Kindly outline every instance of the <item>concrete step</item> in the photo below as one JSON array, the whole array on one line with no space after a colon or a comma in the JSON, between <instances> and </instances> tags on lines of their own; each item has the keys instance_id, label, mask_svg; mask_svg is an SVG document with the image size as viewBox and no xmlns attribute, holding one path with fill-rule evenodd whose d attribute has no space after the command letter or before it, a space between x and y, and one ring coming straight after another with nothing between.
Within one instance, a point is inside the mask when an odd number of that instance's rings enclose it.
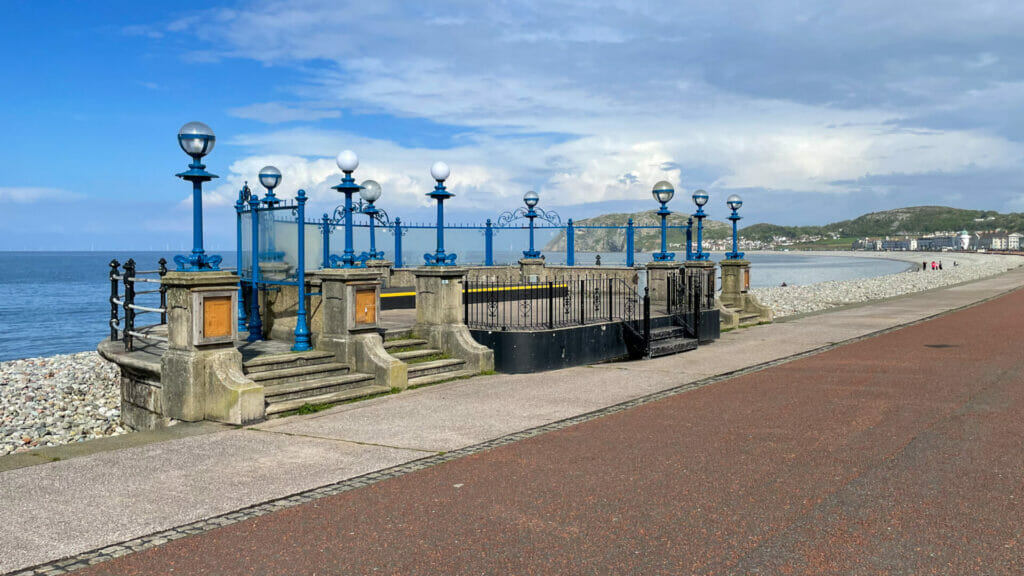
<instances>
[{"instance_id":1,"label":"concrete step","mask_svg":"<svg viewBox=\"0 0 1024 576\"><path fill-rule=\"evenodd\" d=\"M278 402L268 403L266 410L267 416L301 408L304 404L331 404L373 395L389 391L387 387L376 385L371 382L362 385L346 388L336 392Z\"/></svg>"},{"instance_id":2,"label":"concrete step","mask_svg":"<svg viewBox=\"0 0 1024 576\"><path fill-rule=\"evenodd\" d=\"M275 403L283 401L305 398L338 392L348 388L361 386L368 382L373 383L373 375L360 373L331 376L297 382L264 387L265 398L268 403Z\"/></svg>"},{"instance_id":3,"label":"concrete step","mask_svg":"<svg viewBox=\"0 0 1024 576\"><path fill-rule=\"evenodd\" d=\"M690 338L677 338L668 340L652 341L650 349L650 357L652 358L674 354L696 349L698 346L698 340Z\"/></svg>"},{"instance_id":4,"label":"concrete step","mask_svg":"<svg viewBox=\"0 0 1024 576\"><path fill-rule=\"evenodd\" d=\"M297 352L293 353L261 355L251 360L244 362L244 369L246 374L255 374L270 371L329 363L334 361L334 353L319 351L310 351L308 352Z\"/></svg>"},{"instance_id":5,"label":"concrete step","mask_svg":"<svg viewBox=\"0 0 1024 576\"><path fill-rule=\"evenodd\" d=\"M428 340L411 338L409 339L402 339L385 341L383 344L386 350L390 350L398 348L411 348L428 344Z\"/></svg>"},{"instance_id":6,"label":"concrete step","mask_svg":"<svg viewBox=\"0 0 1024 576\"><path fill-rule=\"evenodd\" d=\"M756 313L751 313L749 314L741 314L739 320L740 324L753 323L757 323L760 319L760 314Z\"/></svg>"},{"instance_id":7,"label":"concrete step","mask_svg":"<svg viewBox=\"0 0 1024 576\"><path fill-rule=\"evenodd\" d=\"M388 340L406 339L412 338L413 331L411 327L406 328L388 328L383 336Z\"/></svg>"},{"instance_id":8,"label":"concrete step","mask_svg":"<svg viewBox=\"0 0 1024 576\"><path fill-rule=\"evenodd\" d=\"M426 348L420 348L422 349L411 350L400 352L396 352L390 353L391 356L400 360L407 362L413 361L417 359L431 356L441 354L441 350Z\"/></svg>"},{"instance_id":9,"label":"concrete step","mask_svg":"<svg viewBox=\"0 0 1024 576\"><path fill-rule=\"evenodd\" d=\"M328 363L282 369L248 374L249 378L256 382L265 386L275 386L295 382L299 382L332 376L338 376L350 373L349 365L333 362Z\"/></svg>"},{"instance_id":10,"label":"concrete step","mask_svg":"<svg viewBox=\"0 0 1024 576\"><path fill-rule=\"evenodd\" d=\"M417 387L446 381L458 378L466 378L476 376L477 372L473 370L458 370L449 372L441 372L409 379L408 382L409 387Z\"/></svg>"},{"instance_id":11,"label":"concrete step","mask_svg":"<svg viewBox=\"0 0 1024 576\"><path fill-rule=\"evenodd\" d=\"M666 326L668 327L652 328L651 333L651 338L652 342L662 340L685 337L686 331L684 327L680 326Z\"/></svg>"},{"instance_id":12,"label":"concrete step","mask_svg":"<svg viewBox=\"0 0 1024 576\"><path fill-rule=\"evenodd\" d=\"M427 362L408 364L408 377L411 382L415 378L424 376L461 370L465 363L462 359L442 359Z\"/></svg>"}]
</instances>

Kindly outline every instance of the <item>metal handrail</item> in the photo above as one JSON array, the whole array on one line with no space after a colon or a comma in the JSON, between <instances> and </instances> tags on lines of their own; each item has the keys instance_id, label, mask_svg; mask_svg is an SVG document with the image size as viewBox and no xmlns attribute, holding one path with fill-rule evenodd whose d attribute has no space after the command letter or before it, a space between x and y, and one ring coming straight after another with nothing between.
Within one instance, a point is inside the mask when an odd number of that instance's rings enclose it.
<instances>
[{"instance_id":1,"label":"metal handrail","mask_svg":"<svg viewBox=\"0 0 1024 576\"><path fill-rule=\"evenodd\" d=\"M109 299L111 314L108 322L111 340L123 340L126 351L133 351L135 338L160 342L167 342L166 338L152 334L144 329L166 324L167 315L166 294L166 286L162 284L162 277L167 274L166 259L159 259L159 269L150 271L137 271L135 261L130 258L122 266L116 259L109 262L111 289ZM148 313L160 313L160 323L138 329L135 325L136 316ZM137 296L155 295L159 294L159 306L148 306L134 302ZM151 290L135 291L135 282L159 283L161 287ZM145 278L142 274L158 274L161 278ZM119 288L119 283L123 283L123 292ZM124 272L118 271L119 266ZM123 315L118 313L123 311Z\"/></svg>"}]
</instances>

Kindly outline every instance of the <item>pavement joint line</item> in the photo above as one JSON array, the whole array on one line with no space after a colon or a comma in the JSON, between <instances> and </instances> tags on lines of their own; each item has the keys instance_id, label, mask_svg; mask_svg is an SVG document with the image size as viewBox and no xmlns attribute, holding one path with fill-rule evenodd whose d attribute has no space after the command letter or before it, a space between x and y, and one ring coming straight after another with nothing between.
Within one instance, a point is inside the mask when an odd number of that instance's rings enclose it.
<instances>
[{"instance_id":1,"label":"pavement joint line","mask_svg":"<svg viewBox=\"0 0 1024 576\"><path fill-rule=\"evenodd\" d=\"M391 449L413 451L434 454L441 452L440 450L399 446L395 446L384 444L338 438L334 438L314 435L263 429L253 427L249 428L244 428L245 430L263 433L317 440L322 440L340 443L353 444L361 446L376 447Z\"/></svg>"},{"instance_id":2,"label":"pavement joint line","mask_svg":"<svg viewBox=\"0 0 1024 576\"><path fill-rule=\"evenodd\" d=\"M991 301L1024 288L1017 286L979 300L838 342L831 342L815 348L675 386L609 406L450 451L442 452L337 482L233 510L219 515L125 541L106 545L68 557L60 558L1 576L55 576L69 573L100 562L112 560L117 557L107 550L118 545L139 552L156 547L155 540L160 540L162 544L268 514L281 509L290 508L465 457L488 451L508 444L566 428L720 382L819 354L840 347L916 325Z\"/></svg>"}]
</instances>

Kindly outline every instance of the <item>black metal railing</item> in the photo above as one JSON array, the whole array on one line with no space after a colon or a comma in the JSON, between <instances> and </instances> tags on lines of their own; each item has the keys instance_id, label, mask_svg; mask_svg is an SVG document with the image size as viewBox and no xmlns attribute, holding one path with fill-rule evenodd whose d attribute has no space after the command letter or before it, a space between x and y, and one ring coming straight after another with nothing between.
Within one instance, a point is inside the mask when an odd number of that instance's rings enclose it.
<instances>
[{"instance_id":1,"label":"black metal railing","mask_svg":"<svg viewBox=\"0 0 1024 576\"><path fill-rule=\"evenodd\" d=\"M122 340L126 351L134 351L136 338L151 342L166 342L167 338L157 333L155 328L167 323L166 308L166 288L160 280L167 273L166 260L161 257L158 270L137 271L135 260L130 258L122 265L115 259L109 263L109 277L111 288L109 300L111 308L109 324L111 341ZM146 314L159 314L159 321L148 325L140 326L136 324L137 316ZM141 290L136 289L136 283L151 283L158 284L158 288ZM124 270L119 272L119 266ZM119 318L119 311L123 313Z\"/></svg>"},{"instance_id":2,"label":"black metal railing","mask_svg":"<svg viewBox=\"0 0 1024 576\"><path fill-rule=\"evenodd\" d=\"M678 273L669 274L667 278L667 311L674 319L677 324L686 328L688 336L696 338L700 333L700 325L704 311L713 309L715 305L714 280L714 269L696 269L682 271Z\"/></svg>"},{"instance_id":3,"label":"black metal railing","mask_svg":"<svg viewBox=\"0 0 1024 576\"><path fill-rule=\"evenodd\" d=\"M581 276L568 276L563 278L541 282L524 282L475 280L465 282L463 299L465 324L472 329L511 331L546 329L619 321L631 322L642 327L643 298L638 296L634 285L620 278Z\"/></svg>"}]
</instances>

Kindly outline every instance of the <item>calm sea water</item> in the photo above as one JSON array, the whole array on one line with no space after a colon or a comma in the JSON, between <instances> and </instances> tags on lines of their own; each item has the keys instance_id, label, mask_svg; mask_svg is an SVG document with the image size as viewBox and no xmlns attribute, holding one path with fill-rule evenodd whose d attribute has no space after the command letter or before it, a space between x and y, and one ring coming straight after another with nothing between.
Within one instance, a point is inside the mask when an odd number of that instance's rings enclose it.
<instances>
[{"instance_id":1,"label":"calm sea water","mask_svg":"<svg viewBox=\"0 0 1024 576\"><path fill-rule=\"evenodd\" d=\"M110 284L108 278L110 260L115 258L122 262L130 256L137 261L137 270L154 270L161 256L173 263L173 254L160 252L0 252L0 360L4 360L94 350L98 342L110 334L108 329ZM753 266L752 286L763 286L808 284L829 280L843 280L897 273L907 268L909 264L886 260L775 253L749 255ZM625 253L601 254L603 265L625 264ZM580 253L575 260L580 265L593 265L596 253ZM496 262L514 262L518 256L511 252L495 254ZM235 253L222 251L224 267L235 267ZM550 263L564 263L564 254L553 253L546 255ZM140 316L137 324L153 323L152 316ZM637 254L637 263L648 261L651 256ZM416 262L414 254L407 254L406 263ZM156 286L138 284L137 291ZM468 253L460 256L472 260L475 255Z\"/></svg>"}]
</instances>

